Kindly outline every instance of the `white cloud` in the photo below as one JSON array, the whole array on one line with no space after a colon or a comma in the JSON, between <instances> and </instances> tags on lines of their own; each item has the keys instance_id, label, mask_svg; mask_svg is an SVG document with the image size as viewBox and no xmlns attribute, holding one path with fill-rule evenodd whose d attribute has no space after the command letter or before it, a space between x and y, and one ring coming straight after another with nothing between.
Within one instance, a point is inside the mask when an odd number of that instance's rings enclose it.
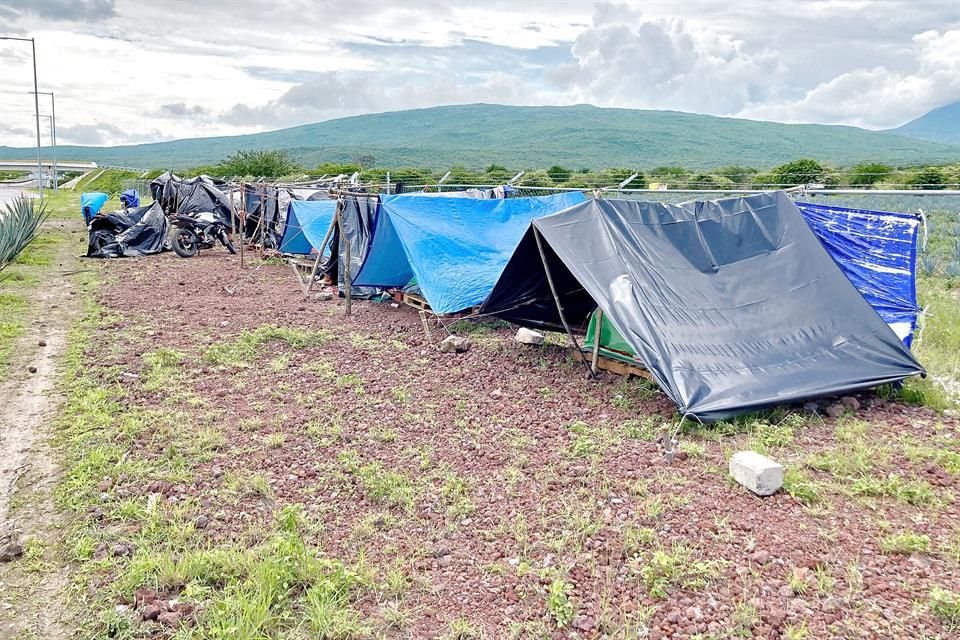
<instances>
[{"instance_id":1,"label":"white cloud","mask_svg":"<svg viewBox=\"0 0 960 640\"><path fill-rule=\"evenodd\" d=\"M604 3L597 6L591 26L580 33L571 47L576 63L562 66L548 72L548 77L579 101L605 106L677 109L728 115L735 114L765 93L778 67L777 57L769 51L751 51L743 41L706 29L694 31L682 20L647 19L626 5Z\"/></svg>"},{"instance_id":2,"label":"white cloud","mask_svg":"<svg viewBox=\"0 0 960 640\"><path fill-rule=\"evenodd\" d=\"M744 111L744 116L792 122L834 122L880 128L897 125L929 110L960 99L960 29L941 32L930 30L913 37L914 68L907 71L892 70L882 66L855 69L841 74L812 88L798 100L779 103L757 105Z\"/></svg>"},{"instance_id":3,"label":"white cloud","mask_svg":"<svg viewBox=\"0 0 960 640\"><path fill-rule=\"evenodd\" d=\"M500 0L415 3L385 0L248 0L233 4L184 0L0 0L0 20L8 32L36 36L41 90L56 90L59 129L102 144L128 143L145 139L246 133L347 115L456 103L565 104L588 102L603 106L676 109L721 115L889 127L960 97L959 2L924 0L769 2L742 0L737 2L649 0L627 4ZM32 145L32 70L28 44L0 42L0 144Z\"/></svg>"}]
</instances>

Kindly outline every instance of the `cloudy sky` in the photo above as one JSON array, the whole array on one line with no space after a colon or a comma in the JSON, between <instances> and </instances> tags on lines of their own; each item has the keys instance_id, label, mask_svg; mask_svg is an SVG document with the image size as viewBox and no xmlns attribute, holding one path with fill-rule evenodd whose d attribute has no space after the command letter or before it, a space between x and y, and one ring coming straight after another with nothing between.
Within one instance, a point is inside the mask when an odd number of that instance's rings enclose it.
<instances>
[{"instance_id":1,"label":"cloudy sky","mask_svg":"<svg viewBox=\"0 0 960 640\"><path fill-rule=\"evenodd\" d=\"M960 0L685 0L614 3L519 1L352 0L348 2L277 0L0 0L0 35L36 37L40 90L56 91L59 143L119 144L213 135L249 133L350 115L449 104L481 102L526 105L591 103L598 106L679 110L778 121L848 124L870 128L894 127L939 106L960 100ZM28 43L0 41L0 145L33 145L30 51Z\"/></svg>"}]
</instances>

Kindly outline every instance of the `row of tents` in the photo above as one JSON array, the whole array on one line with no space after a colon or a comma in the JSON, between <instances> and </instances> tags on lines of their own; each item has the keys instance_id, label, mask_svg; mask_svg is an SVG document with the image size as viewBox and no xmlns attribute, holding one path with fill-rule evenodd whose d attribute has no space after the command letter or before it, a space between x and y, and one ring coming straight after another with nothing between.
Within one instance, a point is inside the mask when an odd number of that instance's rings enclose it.
<instances>
[{"instance_id":1,"label":"row of tents","mask_svg":"<svg viewBox=\"0 0 960 640\"><path fill-rule=\"evenodd\" d=\"M919 314L915 269L920 218L912 214L870 211L795 201L784 191L680 204L589 197L578 191L519 198L504 189L478 195L337 193L318 186L300 189L244 185L229 198L209 179L182 180L168 173L151 186L156 202L169 213L204 206L230 217L244 236L291 256L309 256L345 291L345 271L349 271L352 296L371 297L385 290L416 292L436 315L470 311L532 328L586 335L586 347L643 366L683 414L705 422L776 405L847 393L926 374L909 349Z\"/></svg>"},{"instance_id":2,"label":"row of tents","mask_svg":"<svg viewBox=\"0 0 960 640\"><path fill-rule=\"evenodd\" d=\"M346 197L340 214L350 243L353 288L415 290L438 315L469 310L531 328L587 334L587 348L599 341L605 355L641 364L684 414L705 422L776 405L847 393L926 374L909 349L919 314L915 269L920 219L912 214L870 211L794 201L784 191L678 205L587 197L578 191L547 196L483 200L416 194ZM279 246L290 253L320 253L328 264L346 256L329 230L335 226L336 201L291 202Z\"/></svg>"}]
</instances>

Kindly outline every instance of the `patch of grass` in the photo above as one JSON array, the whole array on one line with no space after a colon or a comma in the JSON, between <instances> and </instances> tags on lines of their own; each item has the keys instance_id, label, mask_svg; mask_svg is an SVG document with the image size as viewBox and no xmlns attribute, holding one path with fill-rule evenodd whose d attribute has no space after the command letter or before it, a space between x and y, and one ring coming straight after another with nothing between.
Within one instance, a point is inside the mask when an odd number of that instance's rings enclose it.
<instances>
[{"instance_id":1,"label":"patch of grass","mask_svg":"<svg viewBox=\"0 0 960 640\"><path fill-rule=\"evenodd\" d=\"M706 454L706 445L700 442L684 439L679 446L680 451L692 458L703 458Z\"/></svg>"},{"instance_id":2,"label":"patch of grass","mask_svg":"<svg viewBox=\"0 0 960 640\"><path fill-rule=\"evenodd\" d=\"M941 501L932 487L926 481L919 479L906 480L898 476L892 474L885 477L866 476L855 480L849 489L850 493L855 496L868 497L886 497L893 498L900 502L914 506L928 507L938 505Z\"/></svg>"},{"instance_id":3,"label":"patch of grass","mask_svg":"<svg viewBox=\"0 0 960 640\"><path fill-rule=\"evenodd\" d=\"M903 532L887 535L880 539L879 546L884 553L891 554L898 554L927 553L930 549L930 539L928 535L911 532Z\"/></svg>"},{"instance_id":4,"label":"patch of grass","mask_svg":"<svg viewBox=\"0 0 960 640\"><path fill-rule=\"evenodd\" d=\"M348 388L352 389L356 395L360 396L364 395L364 386L362 378L359 375L350 373L352 374L339 375L335 379L336 386Z\"/></svg>"},{"instance_id":5,"label":"patch of grass","mask_svg":"<svg viewBox=\"0 0 960 640\"><path fill-rule=\"evenodd\" d=\"M356 472L359 482L367 494L372 500L391 506L398 506L408 511L413 509L417 493L415 486L404 474L398 472L385 469L381 463L375 462L359 467Z\"/></svg>"},{"instance_id":6,"label":"patch of grass","mask_svg":"<svg viewBox=\"0 0 960 640\"><path fill-rule=\"evenodd\" d=\"M548 587L547 600L547 610L558 628L562 628L568 626L572 621L575 614L575 609L569 595L572 590L571 586L561 578L557 578L552 581Z\"/></svg>"},{"instance_id":7,"label":"patch of grass","mask_svg":"<svg viewBox=\"0 0 960 640\"><path fill-rule=\"evenodd\" d=\"M798 414L790 414L789 418L774 424L764 421L756 421L754 428L753 439L765 448L778 448L788 446L794 442L794 425L797 417L803 420Z\"/></svg>"},{"instance_id":8,"label":"patch of grass","mask_svg":"<svg viewBox=\"0 0 960 640\"><path fill-rule=\"evenodd\" d=\"M787 625L784 629L782 636L782 640L808 640L809 634L806 622L805 621L800 623Z\"/></svg>"},{"instance_id":9,"label":"patch of grass","mask_svg":"<svg viewBox=\"0 0 960 640\"><path fill-rule=\"evenodd\" d=\"M651 596L662 599L668 598L671 588L678 587L690 590L697 590L703 588L712 580L719 576L723 564L723 560L705 560L697 550L681 542L677 542L668 547L656 545L652 552L641 556L639 570L639 574Z\"/></svg>"},{"instance_id":10,"label":"patch of grass","mask_svg":"<svg viewBox=\"0 0 960 640\"><path fill-rule=\"evenodd\" d=\"M813 505L821 501L821 497L819 485L804 474L801 470L791 467L786 470L784 478L783 488L790 495L806 505Z\"/></svg>"},{"instance_id":11,"label":"patch of grass","mask_svg":"<svg viewBox=\"0 0 960 640\"><path fill-rule=\"evenodd\" d=\"M186 357L176 349L162 347L150 352L144 353L142 359L145 365L144 376L144 388L149 391L155 391L161 389L171 383L176 376L178 368Z\"/></svg>"},{"instance_id":12,"label":"patch of grass","mask_svg":"<svg viewBox=\"0 0 960 640\"><path fill-rule=\"evenodd\" d=\"M639 418L626 420L620 427L624 437L632 439L638 439L648 441L654 441L664 429L662 422L658 417L652 416L644 416Z\"/></svg>"},{"instance_id":13,"label":"patch of grass","mask_svg":"<svg viewBox=\"0 0 960 640\"><path fill-rule=\"evenodd\" d=\"M760 625L762 621L756 606L746 602L739 602L735 605L732 617L732 626L731 633L733 637L739 637L748 638L753 637L753 630Z\"/></svg>"},{"instance_id":14,"label":"patch of grass","mask_svg":"<svg viewBox=\"0 0 960 640\"><path fill-rule=\"evenodd\" d=\"M627 555L630 556L637 554L650 547L656 542L657 538L655 530L648 527L635 527L628 524L624 529L624 548Z\"/></svg>"},{"instance_id":15,"label":"patch of grass","mask_svg":"<svg viewBox=\"0 0 960 640\"><path fill-rule=\"evenodd\" d=\"M272 342L282 342L296 349L302 349L325 345L333 336L332 332L325 330L314 331L273 325L265 325L251 331L244 331L232 341L212 345L204 352L204 359L212 365L236 368L253 366L257 355L265 344Z\"/></svg>"},{"instance_id":16,"label":"patch of grass","mask_svg":"<svg viewBox=\"0 0 960 640\"><path fill-rule=\"evenodd\" d=\"M270 449L279 449L286 443L286 435L281 432L275 432L265 436L262 441L266 447Z\"/></svg>"},{"instance_id":17,"label":"patch of grass","mask_svg":"<svg viewBox=\"0 0 960 640\"><path fill-rule=\"evenodd\" d=\"M813 455L807 461L807 465L816 470L826 472L841 478L849 478L867 475L888 462L890 455L889 450L885 447L869 445L860 439L839 447L828 449Z\"/></svg>"},{"instance_id":18,"label":"patch of grass","mask_svg":"<svg viewBox=\"0 0 960 640\"><path fill-rule=\"evenodd\" d=\"M810 585L807 572L797 568L793 568L787 577L787 582L789 587L794 595L804 595L808 592Z\"/></svg>"},{"instance_id":19,"label":"patch of grass","mask_svg":"<svg viewBox=\"0 0 960 640\"><path fill-rule=\"evenodd\" d=\"M628 378L624 378L617 383L614 387L612 401L613 406L624 411L634 411L640 408L643 402L651 400L659 393L659 389L655 383L641 378L634 379Z\"/></svg>"},{"instance_id":20,"label":"patch of grass","mask_svg":"<svg viewBox=\"0 0 960 640\"><path fill-rule=\"evenodd\" d=\"M483 635L481 628L466 618L462 617L458 617L451 621L446 632L443 637L444 640L483 640Z\"/></svg>"},{"instance_id":21,"label":"patch of grass","mask_svg":"<svg viewBox=\"0 0 960 640\"><path fill-rule=\"evenodd\" d=\"M960 453L951 450L944 447L930 446L904 445L904 453L907 458L913 462L923 462L927 461L935 463L949 473L956 475L960 475Z\"/></svg>"},{"instance_id":22,"label":"patch of grass","mask_svg":"<svg viewBox=\"0 0 960 640\"><path fill-rule=\"evenodd\" d=\"M8 293L0 293L0 376L2 376L9 361L12 350L17 340L23 332L23 320L29 306L28 300L20 295Z\"/></svg>"},{"instance_id":23,"label":"patch of grass","mask_svg":"<svg viewBox=\"0 0 960 640\"><path fill-rule=\"evenodd\" d=\"M37 235L34 239L17 257L12 264L30 266L49 266L53 263L57 246L60 242L61 238L64 234L53 231L47 231Z\"/></svg>"},{"instance_id":24,"label":"patch of grass","mask_svg":"<svg viewBox=\"0 0 960 640\"><path fill-rule=\"evenodd\" d=\"M614 443L615 438L608 430L601 427L596 427L582 421L576 421L565 426L573 436L570 442L568 452L573 457L591 457L602 454Z\"/></svg>"},{"instance_id":25,"label":"patch of grass","mask_svg":"<svg viewBox=\"0 0 960 640\"><path fill-rule=\"evenodd\" d=\"M471 513L475 510L475 506L470 498L470 491L468 483L461 477L451 472L446 474L443 486L441 488L441 498L446 508L447 514L453 517L459 517L467 515Z\"/></svg>"},{"instance_id":26,"label":"patch of grass","mask_svg":"<svg viewBox=\"0 0 960 640\"><path fill-rule=\"evenodd\" d=\"M960 595L947 589L936 586L931 589L929 596L929 605L931 610L943 623L949 629L954 630L960 628Z\"/></svg>"}]
</instances>

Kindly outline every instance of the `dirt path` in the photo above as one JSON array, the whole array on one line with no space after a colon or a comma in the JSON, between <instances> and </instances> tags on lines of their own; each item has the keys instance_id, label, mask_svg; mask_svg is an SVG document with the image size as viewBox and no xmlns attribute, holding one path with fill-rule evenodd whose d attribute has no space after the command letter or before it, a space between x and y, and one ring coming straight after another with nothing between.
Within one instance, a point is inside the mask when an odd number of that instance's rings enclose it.
<instances>
[{"instance_id":1,"label":"dirt path","mask_svg":"<svg viewBox=\"0 0 960 640\"><path fill-rule=\"evenodd\" d=\"M48 442L55 413L62 399L57 390L58 365L67 345L68 332L81 307L70 274L78 269L78 243L71 234L70 240L59 243L54 264L43 269L42 286L30 292L31 306L27 327L17 344L6 378L0 385L0 483L0 551L13 540L26 547L26 553L18 562L0 564L0 638L55 638L67 637L60 625L60 607L54 606L61 597L66 581L65 570L56 570L46 558L56 540L60 523L53 504L53 489L58 476L58 469ZM74 234L84 232L80 221L49 221L47 230Z\"/></svg>"}]
</instances>

